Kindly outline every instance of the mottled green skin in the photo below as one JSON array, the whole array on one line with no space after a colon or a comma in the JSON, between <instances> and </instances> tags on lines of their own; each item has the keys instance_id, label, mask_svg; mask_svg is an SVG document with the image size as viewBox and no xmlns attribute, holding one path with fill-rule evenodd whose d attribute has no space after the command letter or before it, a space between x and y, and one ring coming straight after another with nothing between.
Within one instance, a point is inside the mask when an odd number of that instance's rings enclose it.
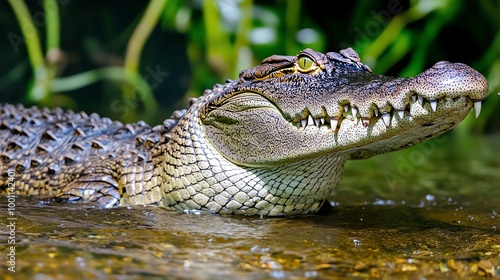
<instances>
[{"instance_id":1,"label":"mottled green skin","mask_svg":"<svg viewBox=\"0 0 500 280\"><path fill-rule=\"evenodd\" d=\"M8 189L8 175L1 176L0 183L6 193L42 195L82 201L96 202L104 208L119 205L156 204L183 210L203 209L219 213L274 215L293 215L316 212L340 180L344 163L350 159L358 159L405 148L445 132L464 119L474 104L485 97L488 87L485 78L467 65L441 62L414 78L393 78L373 74L352 49L323 54L308 49L295 56L273 56L265 59L261 65L242 72L239 79L215 87L193 101L188 110L178 111L162 125L152 128L143 123L124 125L98 116L4 105L0 109L0 156L3 172L15 170L15 188Z\"/></svg>"}]
</instances>

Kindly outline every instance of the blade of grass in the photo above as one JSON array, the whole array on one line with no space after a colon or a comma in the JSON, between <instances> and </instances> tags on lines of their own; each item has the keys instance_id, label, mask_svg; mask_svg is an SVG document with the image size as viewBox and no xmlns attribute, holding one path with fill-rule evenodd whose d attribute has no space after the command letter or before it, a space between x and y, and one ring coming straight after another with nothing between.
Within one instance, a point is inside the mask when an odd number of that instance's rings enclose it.
<instances>
[{"instance_id":1,"label":"blade of grass","mask_svg":"<svg viewBox=\"0 0 500 280\"><path fill-rule=\"evenodd\" d=\"M167 0L151 0L148 5L145 12L130 39L128 43L124 64L124 68L127 76L134 77L140 76L139 71L140 57L145 43L147 39L156 25L167 2ZM143 92L138 91L147 113L153 115L156 110L156 101L155 103L152 91L148 90ZM125 84L123 88L123 93L124 97L133 100L135 97L135 93L137 89L143 87L131 87L131 84Z\"/></svg>"},{"instance_id":2,"label":"blade of grass","mask_svg":"<svg viewBox=\"0 0 500 280\"><path fill-rule=\"evenodd\" d=\"M48 85L49 75L46 68L42 49L37 30L34 25L28 9L23 0L8 0L15 14L25 41L27 48L28 55L34 77L34 80L28 88L28 99L36 101L41 101L46 100L49 96Z\"/></svg>"},{"instance_id":3,"label":"blade of grass","mask_svg":"<svg viewBox=\"0 0 500 280\"><path fill-rule=\"evenodd\" d=\"M416 44L415 50L412 55L411 60L403 71L399 72L401 76L411 76L422 72L425 68L427 54L431 51L430 47L439 35L442 30L450 20L452 20L459 11L460 5L461 3L457 1L452 1L446 8L438 9L429 16L425 24L425 26L419 39Z\"/></svg>"},{"instance_id":4,"label":"blade of grass","mask_svg":"<svg viewBox=\"0 0 500 280\"><path fill-rule=\"evenodd\" d=\"M141 52L147 39L156 25L159 19L167 0L151 0L147 7L145 12L130 39L128 43L125 59L125 71L132 73L138 73Z\"/></svg>"},{"instance_id":5,"label":"blade of grass","mask_svg":"<svg viewBox=\"0 0 500 280\"><path fill-rule=\"evenodd\" d=\"M414 39L411 32L407 30L403 29L398 36L392 43L384 53L378 58L374 72L379 73L385 73L406 55L408 54L412 46Z\"/></svg>"},{"instance_id":6,"label":"blade of grass","mask_svg":"<svg viewBox=\"0 0 500 280\"><path fill-rule=\"evenodd\" d=\"M395 40L404 29L406 25L422 18L427 15L415 7L411 7L410 9L406 11L396 15L383 30L378 37L376 37L370 45L362 52L362 56L365 61L369 64L374 65L373 69L375 72L379 71L376 64L380 58L380 57Z\"/></svg>"},{"instance_id":7,"label":"blade of grass","mask_svg":"<svg viewBox=\"0 0 500 280\"><path fill-rule=\"evenodd\" d=\"M50 83L50 90L53 92L66 92L82 88L99 81L104 80L110 80L128 84L130 89L134 91L133 95L134 97L137 91L137 94L142 101L148 113L153 112L150 110L156 111L157 107L156 102L151 98L152 92L146 81L138 74L133 74L127 73L123 67L108 67L92 70L66 77L55 79ZM134 121L136 117L136 114L127 115L125 121ZM125 102L125 104L134 104L134 102ZM129 99L129 101L133 101L136 99Z\"/></svg>"},{"instance_id":8,"label":"blade of grass","mask_svg":"<svg viewBox=\"0 0 500 280\"><path fill-rule=\"evenodd\" d=\"M134 78L127 78L127 75L122 67L105 67L107 68L102 68L88 71L76 74L71 76L63 77L53 80L50 85L50 89L54 92L65 92L74 90L82 88L87 86L98 81L106 79L114 80L124 82L128 82L132 84L137 84L133 81L138 79L137 76L129 76Z\"/></svg>"},{"instance_id":9,"label":"blade of grass","mask_svg":"<svg viewBox=\"0 0 500 280\"><path fill-rule=\"evenodd\" d=\"M59 63L61 59L60 40L60 20L58 4L56 0L44 0L43 3L45 14L45 21L46 43L46 83L50 85L51 81L56 78L58 71ZM48 101L46 98L42 103Z\"/></svg>"},{"instance_id":10,"label":"blade of grass","mask_svg":"<svg viewBox=\"0 0 500 280\"><path fill-rule=\"evenodd\" d=\"M44 61L42 49L38 35L38 33L34 25L28 9L23 0L8 0L16 16L17 20L19 24L25 40L27 47L28 54L31 66L36 75L37 69L44 67Z\"/></svg>"}]
</instances>

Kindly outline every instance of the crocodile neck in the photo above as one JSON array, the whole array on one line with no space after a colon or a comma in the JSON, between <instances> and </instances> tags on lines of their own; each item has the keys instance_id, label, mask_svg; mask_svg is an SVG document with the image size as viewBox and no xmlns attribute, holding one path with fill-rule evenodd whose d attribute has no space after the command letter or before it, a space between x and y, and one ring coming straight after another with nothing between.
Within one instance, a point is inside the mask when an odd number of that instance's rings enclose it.
<instances>
[{"instance_id":1,"label":"crocodile neck","mask_svg":"<svg viewBox=\"0 0 500 280\"><path fill-rule=\"evenodd\" d=\"M228 160L215 149L203 136L203 127L200 121L198 104L204 104L204 96L189 108L187 112L174 129L171 137L164 137L153 151L154 175L157 181L161 183L162 205L181 210L204 209L219 213L237 213L251 215L292 215L316 212L341 178L344 164L348 157L344 154L328 155L270 167L246 167L240 166Z\"/></svg>"}]
</instances>

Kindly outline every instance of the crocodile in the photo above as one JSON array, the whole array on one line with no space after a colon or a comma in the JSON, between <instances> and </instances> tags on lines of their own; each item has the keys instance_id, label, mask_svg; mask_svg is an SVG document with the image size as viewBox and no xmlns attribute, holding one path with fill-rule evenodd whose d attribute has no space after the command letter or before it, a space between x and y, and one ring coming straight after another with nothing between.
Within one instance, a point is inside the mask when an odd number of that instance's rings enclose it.
<instances>
[{"instance_id":1,"label":"crocodile","mask_svg":"<svg viewBox=\"0 0 500 280\"><path fill-rule=\"evenodd\" d=\"M348 160L361 159L406 148L446 132L463 120L474 107L477 116L488 90L487 81L479 72L464 64L441 61L415 77L396 78L375 74L352 48L323 53L307 49L294 56L273 55L263 60L260 65L241 72L238 79L216 85L198 98L190 99L188 109L176 111L162 124L152 127L141 121L134 124L125 124L94 114L6 104L0 106L0 161L2 168L0 183L1 193L13 195L37 195L48 198L95 203L101 207L153 204L184 211L201 210L224 214L284 216L318 212L341 179L344 163Z\"/></svg>"}]
</instances>

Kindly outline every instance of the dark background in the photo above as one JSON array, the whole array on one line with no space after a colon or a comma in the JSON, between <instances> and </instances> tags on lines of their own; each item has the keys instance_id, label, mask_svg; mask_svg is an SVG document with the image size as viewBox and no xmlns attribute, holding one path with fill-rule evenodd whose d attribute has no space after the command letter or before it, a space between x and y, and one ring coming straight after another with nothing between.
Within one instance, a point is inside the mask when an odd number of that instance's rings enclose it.
<instances>
[{"instance_id":1,"label":"dark background","mask_svg":"<svg viewBox=\"0 0 500 280\"><path fill-rule=\"evenodd\" d=\"M27 57L26 44L11 41L23 36L19 25L24 22L16 17L8 1L0 1L0 102L63 108L97 113L124 121L145 120L151 124L156 124L167 118L174 109L185 107L187 98L200 95L206 89L229 78L234 79L239 71L257 64L264 58L273 54L293 55L307 46L319 51L336 51L349 45L359 53L363 61L377 73L395 76L408 76L418 74L440 60L467 63L487 77L490 83L490 95L484 103L480 119L468 118L457 130L478 133L500 132L500 126L493 121L499 118L500 60L500 1L492 0L468 1L338 1L330 3L314 1L189 1L169 0L162 11L161 16L142 51L139 72L152 89L151 99L157 110L149 109L141 98L123 94L124 82L105 78L86 86L65 91L55 92L49 89L43 99L36 99L29 94L34 84L33 70ZM128 43L149 2L145 1L89 1L59 0L58 4L60 24L60 56L57 61L55 80L110 66L122 67ZM41 40L42 49L46 54L45 39L46 15L41 1L25 1ZM258 29L272 31L274 38L265 43L256 42L250 34ZM241 28L239 20L244 17L238 14L244 5L252 11L248 26ZM297 34L305 29L313 31L316 39L306 42L297 39ZM214 46L208 39L211 35L220 38L225 44ZM161 76L151 77L151 71L159 71ZM236 62L240 56L247 56L243 63ZM207 3L216 8L211 10L206 8Z\"/></svg>"}]
</instances>

